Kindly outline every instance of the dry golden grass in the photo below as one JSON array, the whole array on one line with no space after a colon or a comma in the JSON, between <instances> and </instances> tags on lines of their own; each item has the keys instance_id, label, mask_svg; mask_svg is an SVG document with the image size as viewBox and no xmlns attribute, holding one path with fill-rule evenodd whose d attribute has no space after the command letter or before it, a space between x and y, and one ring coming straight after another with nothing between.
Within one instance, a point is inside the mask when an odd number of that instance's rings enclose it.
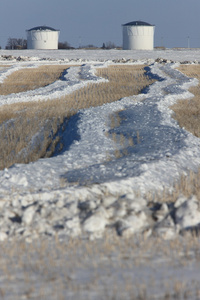
<instances>
[{"instance_id":1,"label":"dry golden grass","mask_svg":"<svg viewBox=\"0 0 200 300\"><path fill-rule=\"evenodd\" d=\"M171 108L174 112L173 116L178 122L180 126L191 132L194 136L200 137L200 85L190 88L190 92L194 94L193 98L186 100L180 100L175 104ZM200 170L196 173L192 172L187 176L182 176L180 180L176 182L172 193L168 191L165 191L161 194L156 197L150 194L148 198L154 201L172 202L176 201L180 194L184 195L188 197L192 195L196 195L198 200L200 200ZM190 77L200 79L200 65L181 65L178 69L185 74Z\"/></svg>"},{"instance_id":2,"label":"dry golden grass","mask_svg":"<svg viewBox=\"0 0 200 300\"><path fill-rule=\"evenodd\" d=\"M10 65L0 65L0 68L6 68L10 67Z\"/></svg>"},{"instance_id":3,"label":"dry golden grass","mask_svg":"<svg viewBox=\"0 0 200 300\"><path fill-rule=\"evenodd\" d=\"M176 104L171 107L175 114L173 116L178 122L180 126L191 132L194 136L200 137L200 83L199 85L194 87L190 88L190 92L195 95L194 96L193 98L186 100L179 100ZM188 76L200 80L200 66L198 65L181 65L179 68L180 71L184 73Z\"/></svg>"},{"instance_id":4,"label":"dry golden grass","mask_svg":"<svg viewBox=\"0 0 200 300\"><path fill-rule=\"evenodd\" d=\"M26 163L37 160L38 158L48 156L47 150L48 146L52 143L52 137L57 131L60 125L60 122L63 123L62 115L56 118L55 115L56 107L51 106L49 110L47 105L42 105L46 103L43 103L35 105L30 102L28 106L20 105L14 105L14 109L13 109L10 114L9 107L5 107L8 109L7 115L12 115L11 121L3 124L0 129L1 131L2 143L1 141L0 166L2 168L8 167L14 163ZM28 146L31 141L34 135L39 134L41 135L35 137L33 144L30 144L30 150ZM17 110L17 108L23 109L20 113ZM29 152L29 154L25 151L22 150L26 148ZM52 148L56 145L52 144Z\"/></svg>"},{"instance_id":5,"label":"dry golden grass","mask_svg":"<svg viewBox=\"0 0 200 300\"><path fill-rule=\"evenodd\" d=\"M37 68L24 68L17 71L13 73L7 78L5 80L1 85L0 83L0 95L7 95L13 93L17 93L35 89L37 88L46 86L59 79L59 78L65 69L69 68L71 66L59 65L44 65L46 66L41 66Z\"/></svg>"},{"instance_id":6,"label":"dry golden grass","mask_svg":"<svg viewBox=\"0 0 200 300\"><path fill-rule=\"evenodd\" d=\"M184 175L180 176L180 179L175 182L173 186L173 188L170 192L168 189L163 190L165 191L155 193L153 190L153 194L151 191L146 194L146 199L148 200L149 204L158 202L159 203L174 203L180 196L184 196L188 198L188 199L192 196L190 195L195 195L200 202L200 169L195 173L191 170L188 175Z\"/></svg>"},{"instance_id":7,"label":"dry golden grass","mask_svg":"<svg viewBox=\"0 0 200 300\"><path fill-rule=\"evenodd\" d=\"M106 104L110 98L114 101L126 96L136 95L140 93L142 89L151 84L155 81L145 76L144 66L109 66L108 68L98 69L97 74L99 76L109 79L109 83L102 83L102 92L100 89L101 97L106 98Z\"/></svg>"},{"instance_id":8,"label":"dry golden grass","mask_svg":"<svg viewBox=\"0 0 200 300\"><path fill-rule=\"evenodd\" d=\"M97 84L90 84L84 88L62 98L53 100L30 103L22 103L9 105L5 105L0 108L1 139L0 150L0 169L8 167L15 163L26 163L37 160L42 157L51 157L59 138L52 140L58 130L65 124L69 118L79 110L84 108L88 108L92 106L97 106L120 99L120 98L140 93L140 91L154 81L145 76L144 66L116 66L103 69L99 69L97 73L101 76L108 78L109 82ZM35 142L28 154L22 150L28 146L32 139L39 131L43 136ZM42 77L40 67L37 76ZM41 133L41 128L44 128L44 132Z\"/></svg>"}]
</instances>

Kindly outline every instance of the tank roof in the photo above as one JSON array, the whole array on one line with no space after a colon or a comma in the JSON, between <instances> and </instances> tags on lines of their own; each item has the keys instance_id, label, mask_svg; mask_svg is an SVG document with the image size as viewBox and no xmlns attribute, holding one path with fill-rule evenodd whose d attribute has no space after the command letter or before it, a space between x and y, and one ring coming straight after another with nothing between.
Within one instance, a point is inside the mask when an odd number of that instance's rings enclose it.
<instances>
[{"instance_id":1,"label":"tank roof","mask_svg":"<svg viewBox=\"0 0 200 300\"><path fill-rule=\"evenodd\" d=\"M130 22L122 25L123 26L155 26L153 25L152 25L146 22L140 21L132 21L134 22Z\"/></svg>"},{"instance_id":2,"label":"tank roof","mask_svg":"<svg viewBox=\"0 0 200 300\"><path fill-rule=\"evenodd\" d=\"M47 31L45 30L50 31L60 31L58 30L57 30L51 27L45 26L36 26L38 27L34 27L26 31Z\"/></svg>"}]
</instances>

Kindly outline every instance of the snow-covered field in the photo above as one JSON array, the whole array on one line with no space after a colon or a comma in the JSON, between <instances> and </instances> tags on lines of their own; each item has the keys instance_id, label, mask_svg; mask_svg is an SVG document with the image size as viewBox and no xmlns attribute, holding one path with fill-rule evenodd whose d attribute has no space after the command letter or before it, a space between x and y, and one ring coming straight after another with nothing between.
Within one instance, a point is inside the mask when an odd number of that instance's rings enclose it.
<instances>
[{"instance_id":1,"label":"snow-covered field","mask_svg":"<svg viewBox=\"0 0 200 300\"><path fill-rule=\"evenodd\" d=\"M71 119L63 135L64 147L61 154L26 165L18 164L0 172L0 241L24 238L28 242L33 242L35 238L58 236L60 240L67 241L70 236L95 239L102 236L108 230L112 235L116 232L123 237L131 237L141 231L146 238L158 236L167 239L178 238L189 229L198 229L200 222L199 200L193 195L188 199L180 195L174 204L161 203L151 207L147 206L146 193L172 189L174 182L178 180L182 174L188 174L190 170L197 171L200 166L200 140L185 130L180 128L172 116L172 111L168 108L179 99L187 99L193 95L188 92L188 88L198 84L196 79L189 78L175 69L179 63L192 63L196 64L200 62L200 50L180 50L130 51L108 50L88 51L80 50L58 51L0 51L0 65L9 65L0 69L0 83L15 70L25 67L31 68L44 64L61 64L78 65L69 69L64 78L44 88L32 91L0 97L0 106L11 103L52 99L67 94L92 82L99 82L105 79L95 77L95 69L117 63L128 64L149 64L148 74L158 80L141 95L124 98L116 102L99 107L82 110ZM146 258L141 253L141 265L132 260L131 255L123 261L122 271L114 251L109 260L114 262L108 273L104 263L104 258L98 258L101 263L97 273L107 281L106 289L109 295L114 283L121 283L123 295L123 271L131 285L133 281L143 284L151 294L138 299L163 299L166 294L160 285L166 284L165 288L172 298L199 299L199 260L194 259L194 252L190 254L190 262L186 263L188 255L185 255L181 263L174 264L170 257L171 269L168 263L168 258L158 258L154 252L152 263L145 264ZM80 268L76 266L70 280L77 284L92 280L94 274L87 261L88 268L82 276ZM98 290L84 290L83 294L77 289L77 299L101 299L101 284L97 283ZM121 122L117 128L111 128L111 116L120 111ZM124 137L123 144L111 138L113 134ZM34 282L41 288L42 277L38 280L34 274ZM181 293L185 288L187 292L189 287L193 289L191 294ZM134 142L134 147L127 143L130 136ZM119 158L115 154L116 149L124 154ZM15 292L10 292L8 299L13 299ZM195 255L199 258L199 249L195 248ZM180 284L181 281L186 283L182 291ZM40 292L33 292L36 296L30 299L36 299ZM5 283L5 278L2 274L1 280ZM136 268L131 270L132 262ZM154 279L155 293L152 289ZM74 294L71 290L67 297ZM53 295L47 299L56 299ZM18 279L14 283L14 287L20 276L16 275ZM47 293L51 290L50 286Z\"/></svg>"},{"instance_id":2,"label":"snow-covered field","mask_svg":"<svg viewBox=\"0 0 200 300\"><path fill-rule=\"evenodd\" d=\"M123 50L88 50L78 49L76 50L25 50L19 51L21 50L1 50L0 55L9 55L13 56L17 58L22 56L23 57L29 57L33 62L39 59L48 61L51 60L59 60L67 62L68 60L79 61L85 60L90 61L96 61L115 60L124 58L127 59L146 60L151 59L153 60L161 57L161 58L173 60L181 62L186 61L200 61L200 49L179 49L175 50L171 49L163 50L145 51L147 50L140 51L134 50L135 51Z\"/></svg>"},{"instance_id":3,"label":"snow-covered field","mask_svg":"<svg viewBox=\"0 0 200 300\"><path fill-rule=\"evenodd\" d=\"M21 222L15 222L13 231L6 222L7 214L3 214L4 226L1 230L2 240L21 232L26 236L23 226L36 222L37 226L33 231L38 234L38 223L45 222L39 233L49 232L53 234L57 225L62 223L60 234L75 235L81 235L85 233L95 236L103 233L108 224L112 223L115 214L115 224L122 219L118 218L112 206L119 202L121 217L125 223L118 230L120 234L130 228L130 233L152 227L152 223L145 214L135 220L127 221L127 212L130 208L136 211L144 211L147 200L138 198L138 190L142 198L150 191L152 193L166 189L172 190L173 184L183 175L188 174L190 170L197 171L200 165L200 140L185 130L180 128L175 120L171 118L172 112L168 107L180 99L187 99L194 96L188 92L188 88L197 84L197 80L186 76L175 69L181 62L199 63L200 55L200 50L180 51L176 50L156 51L121 51L117 50L103 51L83 51L79 50L69 51L5 51L1 50L2 65L9 65L8 69L2 67L0 78L1 83L12 72L24 67L32 68L42 64L77 64L76 68L72 66L63 78L46 87L31 91L5 96L0 96L0 105L21 102L53 99L69 93L92 82L100 82L106 80L95 76L95 69L117 63L128 64L140 64L149 63L148 75L158 80L142 94L122 99L116 102L97 107L79 111L70 121L63 135L64 146L61 154L26 165L17 164L8 169L0 170L0 189L2 208L12 216L17 214ZM50 226L45 223L47 212L38 213L38 206L47 207L47 202L55 214L54 220ZM118 127L111 129L111 116L120 111L119 115L122 121ZM184 227L176 222L172 225L174 234ZM93 218L82 217L82 210L90 211ZM113 133L117 137L123 136L123 143L112 139ZM191 226L197 225L200 221L198 212ZM73 207L65 213L60 214L60 208ZM128 141L131 136L134 145L130 146ZM123 155L119 158L116 154L116 150ZM54 206L58 208L58 212L54 211Z\"/></svg>"}]
</instances>

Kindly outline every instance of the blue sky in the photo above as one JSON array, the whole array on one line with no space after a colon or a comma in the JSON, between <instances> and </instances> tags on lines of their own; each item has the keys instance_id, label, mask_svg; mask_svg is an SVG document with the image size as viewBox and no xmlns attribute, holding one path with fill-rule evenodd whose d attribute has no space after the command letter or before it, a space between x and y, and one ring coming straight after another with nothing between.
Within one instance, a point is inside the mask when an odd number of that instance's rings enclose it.
<instances>
[{"instance_id":1,"label":"blue sky","mask_svg":"<svg viewBox=\"0 0 200 300\"><path fill-rule=\"evenodd\" d=\"M4 49L9 37L14 38L26 38L26 34L25 30L40 25L46 25L60 30L60 42L66 41L75 47L91 44L98 46L102 46L102 44L110 41L119 46L122 45L122 30L121 25L128 22L139 20L147 22L155 25L155 46L176 47L187 47L189 42L189 47L200 47L200 0L33 0L0 0L0 44Z\"/></svg>"}]
</instances>

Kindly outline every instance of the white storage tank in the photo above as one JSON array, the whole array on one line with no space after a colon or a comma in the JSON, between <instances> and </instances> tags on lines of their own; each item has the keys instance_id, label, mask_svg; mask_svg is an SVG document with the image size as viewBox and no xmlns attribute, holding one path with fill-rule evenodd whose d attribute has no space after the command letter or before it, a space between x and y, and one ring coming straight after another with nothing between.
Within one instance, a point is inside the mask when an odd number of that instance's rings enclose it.
<instances>
[{"instance_id":1,"label":"white storage tank","mask_svg":"<svg viewBox=\"0 0 200 300\"><path fill-rule=\"evenodd\" d=\"M40 26L32 28L28 30L27 31L27 49L58 49L58 43L59 35L60 31L47 26Z\"/></svg>"},{"instance_id":2,"label":"white storage tank","mask_svg":"<svg viewBox=\"0 0 200 300\"><path fill-rule=\"evenodd\" d=\"M145 22L141 21L135 21L121 25L123 26L123 49L126 50L153 50L154 46L154 34L155 26Z\"/></svg>"}]
</instances>

